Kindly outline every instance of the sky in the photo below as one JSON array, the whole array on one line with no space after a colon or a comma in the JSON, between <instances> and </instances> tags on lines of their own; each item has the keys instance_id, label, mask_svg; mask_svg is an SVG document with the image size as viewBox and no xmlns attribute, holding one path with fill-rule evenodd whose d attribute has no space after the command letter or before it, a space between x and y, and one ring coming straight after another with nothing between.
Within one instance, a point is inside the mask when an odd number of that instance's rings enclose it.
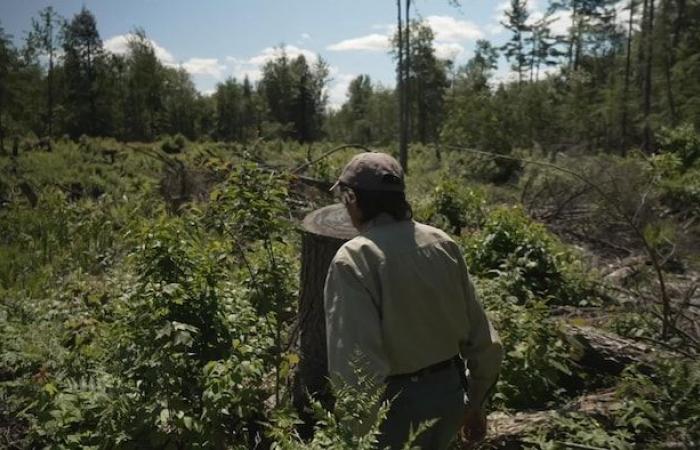
<instances>
[{"instance_id":1,"label":"sky","mask_svg":"<svg viewBox=\"0 0 700 450\"><path fill-rule=\"evenodd\" d=\"M166 65L182 67L190 73L197 88L206 95L214 91L216 84L230 77L241 79L247 75L253 82L259 78L262 65L284 47L289 56L303 54L312 61L321 56L330 66L329 101L331 107L337 107L345 101L348 83L357 75L366 74L374 81L390 87L395 85L394 61L389 53L388 40L397 18L396 1L383 0L53 0L0 0L0 26L13 37L16 45L21 45L37 12L50 5L61 15L69 19L84 6L94 13L105 48L116 53L124 52L129 34L136 28L143 28L155 47L157 56ZM500 23L509 0L462 0L457 7L447 0L413 0L412 17L424 19L432 26L436 38L434 45L439 56L452 58L458 67L472 56L476 39L487 39L497 45L505 43L510 36ZM529 0L532 21L541 16L547 0ZM559 14L553 28L565 31L569 21L564 14ZM509 77L508 62L502 60L496 76L502 79Z\"/></svg>"}]
</instances>

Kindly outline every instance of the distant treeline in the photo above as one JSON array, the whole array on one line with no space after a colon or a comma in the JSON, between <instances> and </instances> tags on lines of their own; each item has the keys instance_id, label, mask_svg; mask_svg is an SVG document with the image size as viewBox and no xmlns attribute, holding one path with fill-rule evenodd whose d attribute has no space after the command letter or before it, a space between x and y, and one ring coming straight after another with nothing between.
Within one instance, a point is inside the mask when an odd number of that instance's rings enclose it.
<instances>
[{"instance_id":1,"label":"distant treeline","mask_svg":"<svg viewBox=\"0 0 700 450\"><path fill-rule=\"evenodd\" d=\"M425 22L413 21L410 36L408 99L412 142L458 144L501 153L536 146L554 150L575 146L623 152L635 146L652 152L656 130L688 123L700 129L700 0L553 0L542 18L529 18L526 0L511 0L501 23L511 32L511 39L500 48L485 40L478 41L473 57L462 67L436 57L433 32ZM350 83L345 104L338 110L328 109L329 67L321 57L311 62L302 55L292 59L282 51L263 66L259 81L230 79L218 84L212 96L199 94L186 70L161 64L150 40L140 28L131 33L126 54L114 54L104 49L93 13L84 8L68 21L49 7L38 12L20 49L0 27L0 144L6 149L8 137L110 136L125 141L152 141L164 135L182 134L189 139L244 141L265 137L311 142L324 139L380 144L394 143L398 134L398 104L395 90L372 82L368 75L360 75ZM511 80L493 80L500 53L509 60L514 75ZM555 17L569 22L567 32L558 36L551 27Z\"/></svg>"}]
</instances>

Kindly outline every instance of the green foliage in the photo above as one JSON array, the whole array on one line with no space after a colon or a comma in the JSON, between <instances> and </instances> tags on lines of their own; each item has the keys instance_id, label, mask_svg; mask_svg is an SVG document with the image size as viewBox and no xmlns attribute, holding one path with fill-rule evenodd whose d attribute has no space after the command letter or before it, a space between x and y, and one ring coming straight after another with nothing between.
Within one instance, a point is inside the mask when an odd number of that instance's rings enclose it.
<instances>
[{"instance_id":1,"label":"green foliage","mask_svg":"<svg viewBox=\"0 0 700 450\"><path fill-rule=\"evenodd\" d=\"M294 427L300 422L293 411L279 411L273 420L269 433L274 442L271 448L283 450L304 449L376 449L381 424L385 419L389 409L389 402L384 401L384 389L376 385L369 376L356 369L359 384L351 386L335 379L332 388L335 400L333 411L326 410L318 401L312 400L311 404L316 422L312 442L304 442L298 435Z\"/></svg>"},{"instance_id":2,"label":"green foliage","mask_svg":"<svg viewBox=\"0 0 700 450\"><path fill-rule=\"evenodd\" d=\"M691 124L684 124L675 128L669 128L665 127L660 130L657 136L661 150L666 153L671 153L677 156L680 160L682 164L682 170L686 170L693 166L696 161L700 158L700 135Z\"/></svg>"},{"instance_id":3,"label":"green foliage","mask_svg":"<svg viewBox=\"0 0 700 450\"><path fill-rule=\"evenodd\" d=\"M161 144L161 149L166 153L170 154L174 154L181 153L185 148L187 142L185 137L181 134L177 133L174 137L166 137Z\"/></svg>"},{"instance_id":4,"label":"green foliage","mask_svg":"<svg viewBox=\"0 0 700 450\"><path fill-rule=\"evenodd\" d=\"M211 205L204 220L216 229L231 236L240 244L246 245L252 241L279 239L281 234L285 231L286 189L283 179L277 174L266 171L254 163L243 163L232 171L227 180L222 187L213 191L210 197Z\"/></svg>"},{"instance_id":5,"label":"green foliage","mask_svg":"<svg viewBox=\"0 0 700 450\"><path fill-rule=\"evenodd\" d=\"M537 444L538 448L555 449L567 447L567 442L599 447L623 450L642 446L646 448L660 448L672 443L676 446L687 448L694 447L700 438L697 422L700 417L700 411L696 399L700 391L700 368L696 361L668 361L660 360L652 375L643 374L635 367L631 367L625 371L616 392L617 405L609 411L610 416L605 419L574 413L566 413L542 426L539 432L534 435L532 442Z\"/></svg>"},{"instance_id":6,"label":"green foliage","mask_svg":"<svg viewBox=\"0 0 700 450\"><path fill-rule=\"evenodd\" d=\"M496 407L522 409L541 407L563 396L562 381L573 374L570 360L570 351L557 324L550 320L546 303L540 300L530 299L527 305L519 305L519 299L507 293L510 288L503 280L479 279L476 284L481 298L490 314L504 347L504 359L493 402Z\"/></svg>"},{"instance_id":7,"label":"green foliage","mask_svg":"<svg viewBox=\"0 0 700 450\"><path fill-rule=\"evenodd\" d=\"M459 235L465 227L472 229L481 227L486 217L486 202L484 194L479 189L461 186L456 182L447 177L442 177L441 181L435 187L426 201L416 211L416 215L419 220L428 222L438 227L448 228L454 234Z\"/></svg>"},{"instance_id":8,"label":"green foliage","mask_svg":"<svg viewBox=\"0 0 700 450\"><path fill-rule=\"evenodd\" d=\"M518 208L504 208L495 208L490 214L481 230L464 239L465 256L471 272L483 277L503 279L510 293L516 297L520 303L526 302L531 295L544 298L558 304L566 304L583 305L590 301L593 293L588 284L572 253L564 248L562 244L541 225L533 222Z\"/></svg>"}]
</instances>

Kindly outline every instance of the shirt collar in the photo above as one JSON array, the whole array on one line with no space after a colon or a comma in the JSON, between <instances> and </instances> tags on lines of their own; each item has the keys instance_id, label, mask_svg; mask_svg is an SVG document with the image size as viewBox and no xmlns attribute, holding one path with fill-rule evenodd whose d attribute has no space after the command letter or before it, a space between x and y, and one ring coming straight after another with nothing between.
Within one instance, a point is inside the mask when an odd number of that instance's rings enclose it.
<instances>
[{"instance_id":1,"label":"shirt collar","mask_svg":"<svg viewBox=\"0 0 700 450\"><path fill-rule=\"evenodd\" d=\"M373 219L363 224L362 225L359 231L362 233L366 232L370 229L377 226L381 226L395 223L398 221L389 214L383 212L378 215Z\"/></svg>"}]
</instances>

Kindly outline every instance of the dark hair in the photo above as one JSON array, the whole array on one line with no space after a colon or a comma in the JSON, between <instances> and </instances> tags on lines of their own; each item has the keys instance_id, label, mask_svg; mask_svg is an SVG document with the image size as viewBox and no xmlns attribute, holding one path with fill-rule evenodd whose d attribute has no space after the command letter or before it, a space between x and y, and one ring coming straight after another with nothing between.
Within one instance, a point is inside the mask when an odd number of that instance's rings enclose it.
<instances>
[{"instance_id":1,"label":"dark hair","mask_svg":"<svg viewBox=\"0 0 700 450\"><path fill-rule=\"evenodd\" d=\"M407 202L404 191L376 191L353 189L357 199L357 204L362 214L362 220L365 222L372 220L382 213L387 213L396 220L410 220L413 216L411 205Z\"/></svg>"}]
</instances>

